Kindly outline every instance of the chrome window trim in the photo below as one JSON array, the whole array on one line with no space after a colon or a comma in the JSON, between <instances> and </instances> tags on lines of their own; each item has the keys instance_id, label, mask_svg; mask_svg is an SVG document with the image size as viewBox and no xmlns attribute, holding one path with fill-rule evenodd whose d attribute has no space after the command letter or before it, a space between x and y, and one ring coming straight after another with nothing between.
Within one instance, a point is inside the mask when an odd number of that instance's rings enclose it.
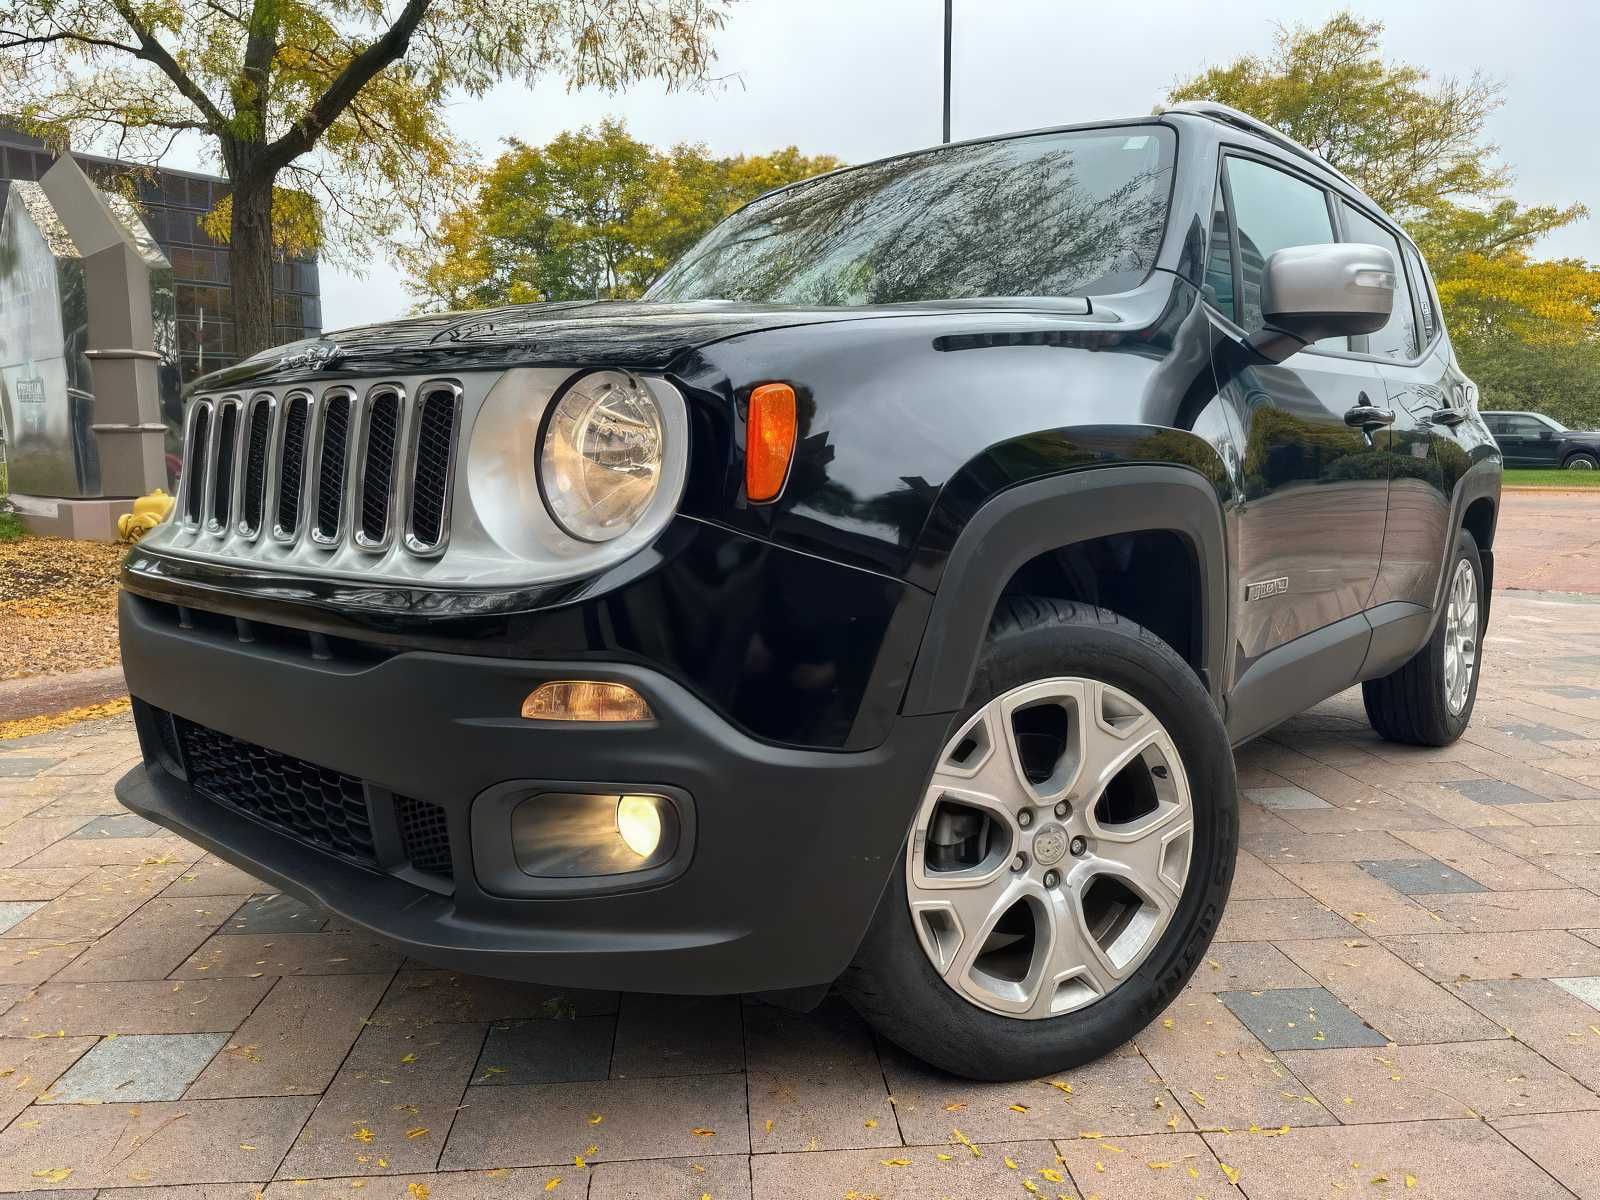
<instances>
[{"instance_id":1,"label":"chrome window trim","mask_svg":"<svg viewBox=\"0 0 1600 1200\"><path fill-rule=\"evenodd\" d=\"M459 383L449 377L426 380L416 388L407 423L410 433L406 457L404 520L404 545L410 553L423 558L438 558L444 554L450 542L451 522L464 404L464 392ZM446 471L440 515L438 539L431 544L416 538L412 505L415 492L417 455L420 447L421 416L427 397L439 388L449 391L453 402L453 414L446 456Z\"/></svg>"}]
</instances>

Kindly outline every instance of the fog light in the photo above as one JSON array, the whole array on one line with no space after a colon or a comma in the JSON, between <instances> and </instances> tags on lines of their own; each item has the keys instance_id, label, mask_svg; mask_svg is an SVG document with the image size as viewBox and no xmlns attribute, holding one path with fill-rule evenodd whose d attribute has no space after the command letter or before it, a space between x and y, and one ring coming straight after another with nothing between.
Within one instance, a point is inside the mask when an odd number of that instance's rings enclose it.
<instances>
[{"instance_id":1,"label":"fog light","mask_svg":"<svg viewBox=\"0 0 1600 1200\"><path fill-rule=\"evenodd\" d=\"M648 859L656 852L661 840L662 824L657 797L628 795L621 798L618 805L616 818L618 833L629 849L641 859Z\"/></svg>"},{"instance_id":2,"label":"fog light","mask_svg":"<svg viewBox=\"0 0 1600 1200\"><path fill-rule=\"evenodd\" d=\"M524 700L520 715L526 719L584 722L633 722L652 720L653 713L645 699L630 686L621 683L594 681L553 681L541 685Z\"/></svg>"},{"instance_id":3,"label":"fog light","mask_svg":"<svg viewBox=\"0 0 1600 1200\"><path fill-rule=\"evenodd\" d=\"M511 813L512 856L525 875L544 878L581 878L643 871L668 862L679 848L680 820L676 806L669 797L653 794L543 793L523 799Z\"/></svg>"}]
</instances>

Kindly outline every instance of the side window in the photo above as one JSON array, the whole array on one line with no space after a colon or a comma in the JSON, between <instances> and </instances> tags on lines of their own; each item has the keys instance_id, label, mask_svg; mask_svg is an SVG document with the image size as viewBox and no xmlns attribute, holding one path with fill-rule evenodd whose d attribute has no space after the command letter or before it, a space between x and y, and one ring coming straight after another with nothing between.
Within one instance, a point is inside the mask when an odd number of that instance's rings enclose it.
<instances>
[{"instance_id":1,"label":"side window","mask_svg":"<svg viewBox=\"0 0 1600 1200\"><path fill-rule=\"evenodd\" d=\"M1410 271L1411 279L1417 294L1423 329L1423 341L1425 346L1432 343L1441 330L1441 324L1429 276L1418 253L1410 244L1405 243L1403 249Z\"/></svg>"},{"instance_id":2,"label":"side window","mask_svg":"<svg viewBox=\"0 0 1600 1200\"><path fill-rule=\"evenodd\" d=\"M1235 305L1231 233L1227 214L1224 190L1219 183L1214 200L1204 284L1208 298L1215 308L1232 319L1239 320Z\"/></svg>"},{"instance_id":3,"label":"side window","mask_svg":"<svg viewBox=\"0 0 1600 1200\"><path fill-rule=\"evenodd\" d=\"M1265 262L1273 252L1291 246L1330 243L1335 239L1324 192L1318 187L1253 159L1229 158L1226 169L1238 238L1242 283L1237 321L1249 333L1264 327L1261 292ZM1343 338L1318 343L1346 349Z\"/></svg>"},{"instance_id":4,"label":"side window","mask_svg":"<svg viewBox=\"0 0 1600 1200\"><path fill-rule=\"evenodd\" d=\"M1393 257L1397 270L1393 312L1387 325L1369 337L1369 352L1378 356L1400 360L1414 359L1420 352L1410 291L1405 275L1404 262L1398 241L1394 235L1360 211L1341 200L1342 217L1347 241L1378 246L1389 250Z\"/></svg>"},{"instance_id":5,"label":"side window","mask_svg":"<svg viewBox=\"0 0 1600 1200\"><path fill-rule=\"evenodd\" d=\"M1548 428L1532 417L1521 416L1506 417L1507 433L1518 436L1529 437L1538 437L1541 431Z\"/></svg>"}]
</instances>

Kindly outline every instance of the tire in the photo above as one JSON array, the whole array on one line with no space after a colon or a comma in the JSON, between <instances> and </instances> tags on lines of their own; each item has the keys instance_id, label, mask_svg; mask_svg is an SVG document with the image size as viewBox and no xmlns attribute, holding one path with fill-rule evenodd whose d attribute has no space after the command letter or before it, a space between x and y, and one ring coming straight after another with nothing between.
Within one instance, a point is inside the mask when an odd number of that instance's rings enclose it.
<instances>
[{"instance_id":1,"label":"tire","mask_svg":"<svg viewBox=\"0 0 1600 1200\"><path fill-rule=\"evenodd\" d=\"M842 993L879 1033L922 1060L958 1075L985 1080L1018 1080L1069 1069L1103 1056L1139 1033L1173 1000L1201 961L1223 913L1234 871L1238 832L1235 768L1229 740L1212 700L1188 664L1153 633L1102 608L1022 596L1004 601L989 631L965 708L954 725L908 841L855 959L838 984ZM921 857L936 850L928 836L941 805L952 802L941 775L971 742L987 739L998 721L996 705L1026 704L1033 693L1054 697L1003 717L1004 765L990 751L965 751L980 762L973 788L996 772L1021 783L1029 824L1006 830L1023 838L1002 851L996 879L1041 890L1045 902L1021 901L1026 921L1060 920L1094 963L1077 978L1059 982L1055 947L1069 944L1052 934L1041 952L1034 927L1029 973L1041 979L1031 1015L998 1012L953 984L935 965L936 935L924 947L907 879L945 878ZM1062 753L1055 773L1035 786L1035 774L1020 771L1024 756L1033 765L1045 737L1023 731L1017 715L1066 705L1053 691L1074 687L1080 719L1092 704L1103 722ZM1101 854L1150 854L1162 881L1179 875L1175 860L1187 846L1187 875L1166 884L1160 918L1125 965L1112 960L1156 907L1114 876L1096 874ZM1108 803L1145 786L1146 771L1157 791L1137 793L1154 808L1127 824L1096 824L1094 831L1134 830L1142 820L1153 830L1122 845L1109 836L1065 837L1089 818L1109 822ZM1103 762L1113 784L1095 792L1076 779L1060 794L1065 798L1084 788L1075 807L1065 799L1034 809L1034 797L1081 770L1067 763ZM1109 947L1089 949L1093 923L1085 914L1102 907L1120 914L1108 926ZM997 928L981 940L960 939L951 961L959 961L966 948L1004 944ZM1098 990L1093 974L1119 973L1116 981ZM1013 850L1033 850L1019 875ZM1103 742L1117 750L1109 758L1090 751ZM977 970L978 958L966 980L995 978ZM1122 907L1100 904L1103 894L1119 897Z\"/></svg>"},{"instance_id":2,"label":"tire","mask_svg":"<svg viewBox=\"0 0 1600 1200\"><path fill-rule=\"evenodd\" d=\"M1485 604L1482 592L1483 572L1478 548L1472 534L1464 529L1458 532L1454 552L1448 564L1443 607L1428 643L1393 673L1362 684L1364 705L1372 728L1385 740L1405 744L1445 747L1457 740L1470 722L1479 681ZM1465 688L1458 701L1452 699L1448 654L1453 636L1470 636L1471 656ZM1461 571L1470 569L1474 629L1452 631L1452 620L1458 604L1452 594Z\"/></svg>"},{"instance_id":3,"label":"tire","mask_svg":"<svg viewBox=\"0 0 1600 1200\"><path fill-rule=\"evenodd\" d=\"M1570 455L1563 464L1564 469L1571 470L1592 470L1600 468L1600 457L1586 451L1579 451Z\"/></svg>"}]
</instances>

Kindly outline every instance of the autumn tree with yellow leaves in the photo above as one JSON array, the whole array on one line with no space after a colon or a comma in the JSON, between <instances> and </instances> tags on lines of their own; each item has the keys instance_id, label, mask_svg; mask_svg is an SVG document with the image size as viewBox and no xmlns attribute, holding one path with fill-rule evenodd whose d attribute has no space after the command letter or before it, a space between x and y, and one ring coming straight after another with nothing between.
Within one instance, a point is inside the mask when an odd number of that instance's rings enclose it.
<instances>
[{"instance_id":1,"label":"autumn tree with yellow leaves","mask_svg":"<svg viewBox=\"0 0 1600 1200\"><path fill-rule=\"evenodd\" d=\"M605 120L597 126L566 132L541 147L511 139L470 197L443 217L437 238L409 258L412 291L424 308L467 308L519 302L634 298L721 218L772 188L838 167L836 158L804 155L793 147L763 155L713 157L703 145L681 144L663 152L633 138L621 121Z\"/></svg>"},{"instance_id":2,"label":"autumn tree with yellow leaves","mask_svg":"<svg viewBox=\"0 0 1600 1200\"><path fill-rule=\"evenodd\" d=\"M1426 256L1435 278L1451 339L1482 391L1484 407L1537 408L1574 424L1600 425L1600 269L1579 259L1539 260L1533 252L1542 236L1588 216L1582 205L1520 205L1508 195L1513 175L1485 134L1488 117L1504 103L1503 86L1480 73L1467 78L1435 78L1422 68L1383 60L1381 44L1383 25L1343 12L1318 27L1280 28L1267 55L1246 55L1180 82L1169 92L1171 101L1206 99L1225 103L1269 122L1313 150L1357 183L1412 235Z\"/></svg>"},{"instance_id":3,"label":"autumn tree with yellow leaves","mask_svg":"<svg viewBox=\"0 0 1600 1200\"><path fill-rule=\"evenodd\" d=\"M471 157L445 124L445 104L454 96L483 94L499 80L557 77L571 85L612 89L647 78L675 87L704 83L714 56L710 39L723 24L729 0L7 0L0 8L0 90L8 115L52 144L106 150L128 159L155 162L184 134L199 134L232 183L231 197L209 224L230 242L239 349L248 354L272 344L271 267L276 250L317 248L358 263L371 257L373 243L413 226L423 227L459 193L458 168Z\"/></svg>"}]
</instances>

